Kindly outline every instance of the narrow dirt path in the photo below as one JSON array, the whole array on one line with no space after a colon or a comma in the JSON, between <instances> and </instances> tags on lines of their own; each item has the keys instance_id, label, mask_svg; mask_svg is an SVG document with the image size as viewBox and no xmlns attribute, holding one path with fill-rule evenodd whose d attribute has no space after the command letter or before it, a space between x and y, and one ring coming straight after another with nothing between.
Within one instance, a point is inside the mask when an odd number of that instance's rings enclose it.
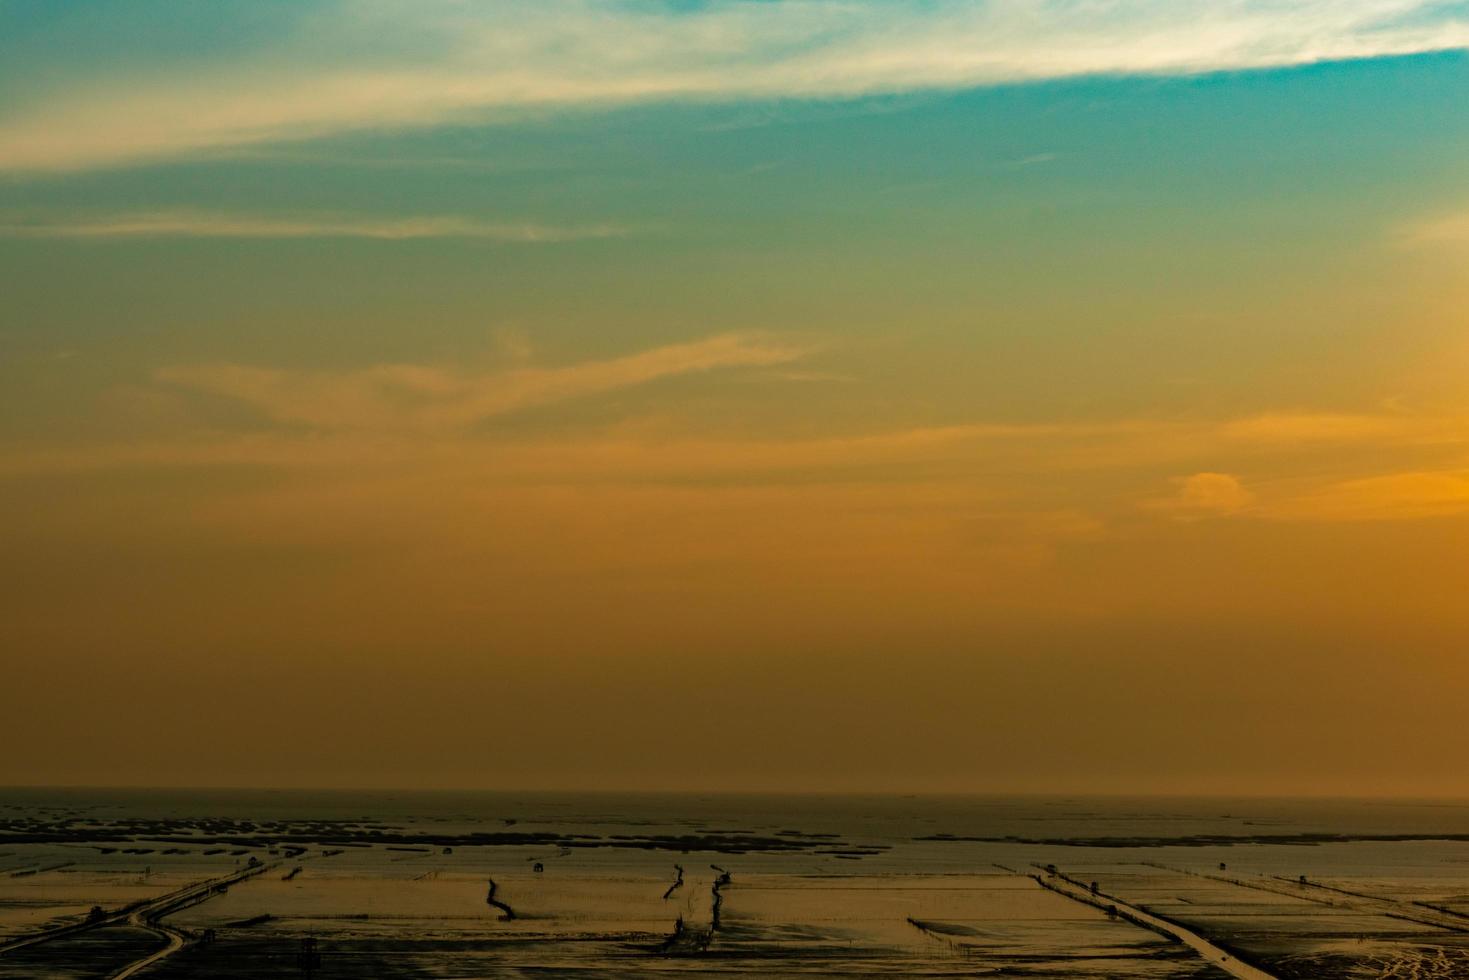
<instances>
[{"instance_id":1,"label":"narrow dirt path","mask_svg":"<svg viewBox=\"0 0 1469 980\"><path fill-rule=\"evenodd\" d=\"M112 980L121 980L131 977L184 948L186 937L181 932L148 920L142 913L136 913L128 919L130 924L146 929L166 939L168 944L162 949L142 959L131 964L120 971L112 975Z\"/></svg>"},{"instance_id":2,"label":"narrow dirt path","mask_svg":"<svg viewBox=\"0 0 1469 980\"><path fill-rule=\"evenodd\" d=\"M1241 980L1279 980L1274 975L1241 961L1196 933L1171 921L1158 917L1109 894L1098 892L1094 893L1060 873L1041 873L1031 876L1040 886L1078 902L1106 911L1111 907L1128 920L1190 947L1210 964Z\"/></svg>"},{"instance_id":3,"label":"narrow dirt path","mask_svg":"<svg viewBox=\"0 0 1469 980\"><path fill-rule=\"evenodd\" d=\"M260 864L221 877L193 883L154 899L138 902L98 917L18 938L0 946L0 954L105 927L127 924L150 931L164 939L167 943L163 948L111 975L111 980L131 977L183 948L190 938L186 933L161 924L159 920L171 913L207 900L229 886L248 879L278 865L274 864Z\"/></svg>"}]
</instances>

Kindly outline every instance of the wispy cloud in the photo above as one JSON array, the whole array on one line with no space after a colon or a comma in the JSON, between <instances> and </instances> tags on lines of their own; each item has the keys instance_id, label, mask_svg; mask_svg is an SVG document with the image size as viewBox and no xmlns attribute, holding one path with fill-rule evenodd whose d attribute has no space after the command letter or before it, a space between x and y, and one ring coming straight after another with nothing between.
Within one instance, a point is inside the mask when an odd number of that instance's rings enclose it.
<instances>
[{"instance_id":1,"label":"wispy cloud","mask_svg":"<svg viewBox=\"0 0 1469 980\"><path fill-rule=\"evenodd\" d=\"M1469 513L1469 471L1458 469L1441 471L1413 471L1383 474L1327 483L1285 496L1262 509L1261 516L1277 520L1349 523L1373 521L1411 520L1453 516Z\"/></svg>"},{"instance_id":2,"label":"wispy cloud","mask_svg":"<svg viewBox=\"0 0 1469 980\"><path fill-rule=\"evenodd\" d=\"M187 425L172 438L0 453L0 477L132 468L244 466L288 470L351 469L453 473L480 483L532 486L844 486L888 489L897 507L913 504L904 488L929 487L960 497L984 497L996 514L1010 505L1105 513L1124 523L1142 514L1183 521L1217 518L1302 522L1409 520L1469 513L1468 418L1452 415L1265 414L1233 419L1185 421L1130 419L1088 422L972 423L785 438L718 437L676 429L656 420L597 416L595 427L507 439L474 428L476 422L695 373L776 366L802 360L810 350L756 335L728 334L612 358L555 367L524 366L476 373L405 363L334 372L308 372L232 364L180 365L155 372L162 391L230 399L252 407L268 425L228 433ZM1158 492L1172 471L1172 491Z\"/></svg>"},{"instance_id":3,"label":"wispy cloud","mask_svg":"<svg viewBox=\"0 0 1469 980\"><path fill-rule=\"evenodd\" d=\"M1386 442L1409 443L1462 440L1467 433L1463 420L1420 416L1400 413L1356 414L1332 413L1267 413L1228 421L1218 426L1217 435L1226 443L1271 447L1304 447L1316 444L1344 444L1368 442Z\"/></svg>"},{"instance_id":4,"label":"wispy cloud","mask_svg":"<svg viewBox=\"0 0 1469 980\"><path fill-rule=\"evenodd\" d=\"M1015 159L1008 162L1007 166L1017 169L1052 163L1058 159L1058 155L1051 152L1043 152Z\"/></svg>"},{"instance_id":5,"label":"wispy cloud","mask_svg":"<svg viewBox=\"0 0 1469 980\"><path fill-rule=\"evenodd\" d=\"M329 135L357 129L489 120L554 108L675 99L836 98L1101 74L1169 74L1266 67L1469 47L1469 21L1460 5L1416 0L1016 0L853 3L842 0L785 0L757 3L723 0L697 5L633 5L607 0L544 0L472 5L446 0L401 5L369 0L340 0L303 19L271 49L211 65L148 65L13 108L0 123L0 167L11 172L88 168Z\"/></svg>"},{"instance_id":6,"label":"wispy cloud","mask_svg":"<svg viewBox=\"0 0 1469 980\"><path fill-rule=\"evenodd\" d=\"M522 410L645 384L656 380L724 368L769 366L792 362L804 356L804 349L752 335L726 334L686 343L669 345L621 357L551 368L532 367L478 374L420 365L394 364L340 372L301 372L233 364L181 365L158 370L158 381L247 403L275 421L327 429L364 429L377 431L449 429Z\"/></svg>"},{"instance_id":7,"label":"wispy cloud","mask_svg":"<svg viewBox=\"0 0 1469 980\"><path fill-rule=\"evenodd\" d=\"M0 221L0 237L81 239L160 238L251 238L274 239L315 238L357 238L391 241L452 238L535 244L619 237L627 231L614 225L562 226L535 223L489 222L455 216L427 216L381 219L326 216L274 216L194 211L153 211L54 221Z\"/></svg>"},{"instance_id":8,"label":"wispy cloud","mask_svg":"<svg viewBox=\"0 0 1469 980\"><path fill-rule=\"evenodd\" d=\"M672 378L719 370L766 369L802 360L811 350L759 335L726 334L612 358L554 367L525 366L477 372L403 363L319 373L231 364L178 365L155 372L157 391L181 407L153 437L72 446L0 447L0 479L62 477L126 470L162 471L244 467L298 474L322 494L341 484L353 494L397 491L404 484L477 488L477 492L632 498L672 493L690 513L716 512L733 501L800 501L816 513L822 495L844 500L853 521L876 519L938 537L970 535L999 542L996 525L1019 520L1036 553L1011 540L1012 559L1044 557L1055 542L1127 532L1142 522L1249 521L1300 525L1436 520L1469 516L1469 417L1462 415L1269 413L1239 418L1189 421L1136 419L1085 422L973 423L797 437L716 435L670 427L658 418L585 416L596 424L507 436L476 423ZM219 430L202 422L191 401L200 396L228 399L254 408L263 424ZM1033 525L1037 514L1079 515L1064 526Z\"/></svg>"}]
</instances>

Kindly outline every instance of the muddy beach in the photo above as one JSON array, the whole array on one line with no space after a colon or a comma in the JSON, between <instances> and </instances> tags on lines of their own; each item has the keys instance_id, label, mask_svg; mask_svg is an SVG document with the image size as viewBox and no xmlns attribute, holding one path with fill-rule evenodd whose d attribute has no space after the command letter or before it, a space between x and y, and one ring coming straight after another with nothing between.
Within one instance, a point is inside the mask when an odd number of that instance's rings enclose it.
<instances>
[{"instance_id":1,"label":"muddy beach","mask_svg":"<svg viewBox=\"0 0 1469 980\"><path fill-rule=\"evenodd\" d=\"M575 797L205 798L188 805L142 797L81 799L71 811L8 795L0 846L0 978L294 976L426 977L718 975L1133 977L1143 978L1464 976L1469 968L1469 853L1462 811L1388 811L1364 805L1234 804L1226 811L1208 802L1033 800ZM1241 832L1246 819L1272 824L1259 840ZM1123 833L1095 834L1102 821Z\"/></svg>"}]
</instances>

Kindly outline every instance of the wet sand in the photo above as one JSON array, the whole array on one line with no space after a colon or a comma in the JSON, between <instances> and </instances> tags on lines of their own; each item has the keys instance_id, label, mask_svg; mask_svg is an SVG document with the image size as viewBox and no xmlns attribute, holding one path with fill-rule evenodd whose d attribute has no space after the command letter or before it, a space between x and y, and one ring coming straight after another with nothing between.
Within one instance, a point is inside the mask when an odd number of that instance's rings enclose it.
<instances>
[{"instance_id":1,"label":"wet sand","mask_svg":"<svg viewBox=\"0 0 1469 980\"><path fill-rule=\"evenodd\" d=\"M13 802L0 825L0 851L8 852L0 882L0 978L300 976L298 958L312 942L320 977L607 977L670 974L741 976L971 976L1196 978L1469 977L1469 846L1463 810L1404 814L1388 811L1209 813L1208 808L1091 801L864 801L529 799L518 804L434 799L365 800L352 816L303 814L301 800L205 801L195 807L236 812L174 813L139 801L46 809ZM1334 821L1339 831L1282 826L1251 836L1240 824ZM3 951L48 929L64 930L43 942Z\"/></svg>"}]
</instances>

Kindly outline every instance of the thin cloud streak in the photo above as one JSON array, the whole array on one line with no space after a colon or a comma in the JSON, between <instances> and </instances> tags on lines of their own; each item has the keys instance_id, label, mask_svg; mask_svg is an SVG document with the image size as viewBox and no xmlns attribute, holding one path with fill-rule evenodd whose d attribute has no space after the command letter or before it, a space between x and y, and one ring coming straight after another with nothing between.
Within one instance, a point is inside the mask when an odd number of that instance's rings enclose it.
<instances>
[{"instance_id":1,"label":"thin cloud streak","mask_svg":"<svg viewBox=\"0 0 1469 980\"><path fill-rule=\"evenodd\" d=\"M620 357L553 368L523 367L507 371L473 374L420 365L390 364L351 371L309 373L232 364L182 365L160 369L154 376L159 381L198 392L229 398L251 405L276 422L328 429L359 429L385 431L453 429L523 410L646 384L657 380L725 368L764 367L792 362L805 356L806 350L748 334L727 334L656 348Z\"/></svg>"},{"instance_id":2,"label":"thin cloud streak","mask_svg":"<svg viewBox=\"0 0 1469 980\"><path fill-rule=\"evenodd\" d=\"M355 238L388 241L427 239L471 239L523 244L552 243L624 237L628 231L613 225L570 227L534 223L488 222L456 216L426 216L386 219L296 216L278 217L241 214L182 211L156 211L65 221L0 223L0 237L62 239L211 238L260 239Z\"/></svg>"},{"instance_id":3,"label":"thin cloud streak","mask_svg":"<svg viewBox=\"0 0 1469 980\"><path fill-rule=\"evenodd\" d=\"M936 494L954 502L985 500L991 514L1042 509L1093 515L1124 524L1139 517L1188 522L1209 519L1301 523L1352 523L1434 519L1469 514L1469 421L1457 416L1276 415L1194 422L1128 420L1088 423L974 423L826 437L780 439L712 438L617 423L596 435L503 439L471 428L474 421L678 375L803 356L801 351L732 335L597 362L475 376L416 366L388 365L355 372L313 375L226 366L173 368L158 373L165 385L252 404L272 426L255 432L182 431L171 439L0 452L0 479L79 476L117 471L245 467L314 474L313 481L371 484L408 478L463 485L603 493L662 487L719 500L737 493L833 488L894 511L926 507ZM1295 453L1315 446L1331 451L1331 472L1297 465ZM1071 489L1078 470L1117 474L1102 481L1111 490ZM1171 494L1159 495L1158 470L1174 469ZM1248 466L1248 479L1218 466Z\"/></svg>"},{"instance_id":4,"label":"thin cloud streak","mask_svg":"<svg viewBox=\"0 0 1469 980\"><path fill-rule=\"evenodd\" d=\"M711 438L615 424L593 438L547 437L505 444L463 432L463 426L478 419L684 373L802 356L800 349L753 345L734 334L613 359L555 368L465 376L422 366L384 365L352 372L310 374L231 365L190 365L161 369L154 374L162 385L253 404L269 421L289 427L234 435L196 433L167 440L0 454L0 474L18 475L141 466L252 465L290 468L361 462L467 458L480 450L492 453L499 472L533 480L649 478L776 477L783 473L851 472L853 466L894 467L929 479L932 463L1002 462L1007 472L1065 472L1081 469L1148 469L1194 459L1231 455L1267 460L1310 447L1312 420L1358 419L1357 427L1337 429L1331 450L1356 449L1375 458L1386 449L1426 448L1458 453L1469 449L1469 420L1453 417L1267 415L1193 422L1128 419L1095 422L969 423L806 438ZM1299 436L1288 440L1277 430L1258 435L1261 420L1288 420ZM442 424L438 439L425 437L425 418ZM304 423L325 431L305 437L292 429Z\"/></svg>"},{"instance_id":5,"label":"thin cloud streak","mask_svg":"<svg viewBox=\"0 0 1469 980\"><path fill-rule=\"evenodd\" d=\"M494 122L558 108L623 105L653 101L855 97L1108 74L1160 75L1261 68L1469 48L1469 21L1454 8L1420 0L1115 0L1083 4L1053 0L938 1L921 5L797 0L774 3L713 2L695 10L647 9L599 0L477 5L430 0L407 7L364 0L344 0L323 10L275 48L215 66L141 66L131 74L78 84L69 91L17 109L0 122L0 171L49 172L158 160L375 128Z\"/></svg>"},{"instance_id":6,"label":"thin cloud streak","mask_svg":"<svg viewBox=\"0 0 1469 980\"><path fill-rule=\"evenodd\" d=\"M1259 516L1276 521L1354 523L1445 518L1469 513L1469 470L1461 469L1438 471L1411 471L1380 474L1329 483L1278 499L1264 507Z\"/></svg>"}]
</instances>

